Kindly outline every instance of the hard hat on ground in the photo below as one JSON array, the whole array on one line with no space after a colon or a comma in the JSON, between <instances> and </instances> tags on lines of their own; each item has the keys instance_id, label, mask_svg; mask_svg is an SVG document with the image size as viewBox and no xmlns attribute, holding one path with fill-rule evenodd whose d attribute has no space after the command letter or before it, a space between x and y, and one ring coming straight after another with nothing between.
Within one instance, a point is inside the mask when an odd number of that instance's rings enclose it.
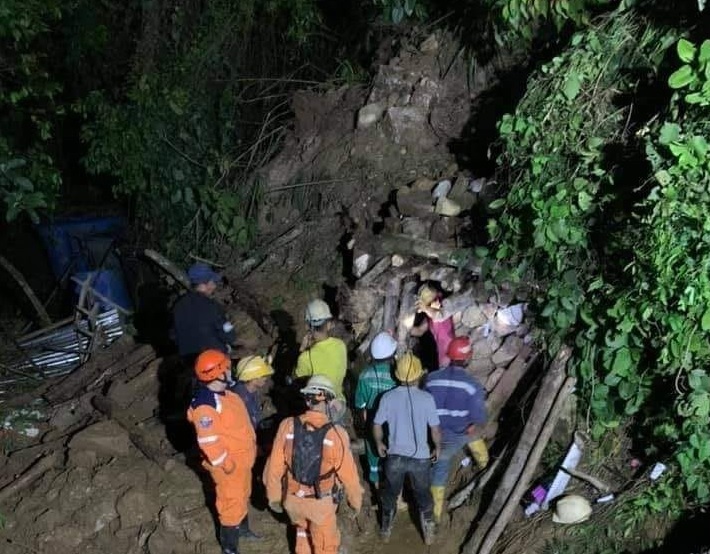
<instances>
[{"instance_id":1,"label":"hard hat on ground","mask_svg":"<svg viewBox=\"0 0 710 554\"><path fill-rule=\"evenodd\" d=\"M195 263L188 269L187 274L192 285L204 284L211 281L216 282L220 281L221 277L219 274L212 270L210 266L204 263Z\"/></svg>"},{"instance_id":2,"label":"hard hat on ground","mask_svg":"<svg viewBox=\"0 0 710 554\"><path fill-rule=\"evenodd\" d=\"M397 341L388 333L383 331L377 334L374 338L370 346L370 349L372 357L377 360L382 360L393 356L397 348Z\"/></svg>"},{"instance_id":3,"label":"hard hat on ground","mask_svg":"<svg viewBox=\"0 0 710 554\"><path fill-rule=\"evenodd\" d=\"M333 317L329 307L327 303L320 299L316 299L309 302L306 307L305 314L305 321L312 325L320 325Z\"/></svg>"},{"instance_id":4,"label":"hard hat on ground","mask_svg":"<svg viewBox=\"0 0 710 554\"><path fill-rule=\"evenodd\" d=\"M578 523L588 520L592 512L592 508L589 501L585 498L579 495L566 495L557 501L553 515L553 522L558 523L571 524Z\"/></svg>"},{"instance_id":5,"label":"hard hat on ground","mask_svg":"<svg viewBox=\"0 0 710 554\"><path fill-rule=\"evenodd\" d=\"M429 285L425 285L421 286L418 292L418 299L424 304L428 306L435 300L438 298L439 294L437 290Z\"/></svg>"},{"instance_id":6,"label":"hard hat on ground","mask_svg":"<svg viewBox=\"0 0 710 554\"><path fill-rule=\"evenodd\" d=\"M230 369L231 362L227 355L220 351L212 349L202 352L196 359L194 370L196 376L199 381L205 382L209 382L217 379Z\"/></svg>"},{"instance_id":7,"label":"hard hat on ground","mask_svg":"<svg viewBox=\"0 0 710 554\"><path fill-rule=\"evenodd\" d=\"M260 356L247 356L239 361L236 368L236 373L238 381L249 381L263 377L266 377L274 374L274 371L270 364L267 363L265 359Z\"/></svg>"},{"instance_id":8,"label":"hard hat on ground","mask_svg":"<svg viewBox=\"0 0 710 554\"><path fill-rule=\"evenodd\" d=\"M472 355L472 346L469 337L464 336L462 337L456 337L452 339L447 348L446 356L453 361L467 361Z\"/></svg>"},{"instance_id":9,"label":"hard hat on ground","mask_svg":"<svg viewBox=\"0 0 710 554\"><path fill-rule=\"evenodd\" d=\"M405 383L410 383L419 380L423 374L423 368L420 359L410 352L405 352L397 361L395 372L395 378L399 381Z\"/></svg>"},{"instance_id":10,"label":"hard hat on ground","mask_svg":"<svg viewBox=\"0 0 710 554\"><path fill-rule=\"evenodd\" d=\"M305 387L300 390L301 394L308 396L316 396L323 395L327 401L336 397L336 393L333 385L329 378L323 375L312 375L309 379Z\"/></svg>"}]
</instances>

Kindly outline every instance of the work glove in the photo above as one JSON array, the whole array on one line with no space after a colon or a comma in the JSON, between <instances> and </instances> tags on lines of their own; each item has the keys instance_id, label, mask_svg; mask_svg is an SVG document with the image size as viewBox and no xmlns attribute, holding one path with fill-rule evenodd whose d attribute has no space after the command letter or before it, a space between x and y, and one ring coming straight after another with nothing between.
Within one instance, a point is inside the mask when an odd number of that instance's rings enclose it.
<instances>
[{"instance_id":1,"label":"work glove","mask_svg":"<svg viewBox=\"0 0 710 554\"><path fill-rule=\"evenodd\" d=\"M281 502L274 501L270 501L272 502L269 502L269 508L275 513L280 514L284 512Z\"/></svg>"}]
</instances>

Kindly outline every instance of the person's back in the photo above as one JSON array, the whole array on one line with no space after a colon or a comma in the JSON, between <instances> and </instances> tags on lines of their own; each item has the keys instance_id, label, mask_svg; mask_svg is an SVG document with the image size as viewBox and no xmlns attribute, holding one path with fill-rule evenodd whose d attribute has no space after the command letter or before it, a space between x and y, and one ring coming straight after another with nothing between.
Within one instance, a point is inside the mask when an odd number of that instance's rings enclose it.
<instances>
[{"instance_id":1,"label":"person's back","mask_svg":"<svg viewBox=\"0 0 710 554\"><path fill-rule=\"evenodd\" d=\"M307 386L301 390L309 410L305 414L282 421L276 435L271 453L264 468L263 479L270 508L276 512L287 511L290 520L296 527L296 539L295 552L299 554L313 553L317 554L336 553L340 545L340 534L337 527L336 509L333 494L337 494L341 483L348 503L356 513L360 511L363 493L353 455L349 447L349 438L344 429L330 420L328 404L335 398L334 386L323 375L315 375L309 379ZM320 454L319 472L315 469ZM312 482L302 482L308 478Z\"/></svg>"},{"instance_id":2,"label":"person's back","mask_svg":"<svg viewBox=\"0 0 710 554\"><path fill-rule=\"evenodd\" d=\"M439 423L435 418L436 408L434 400L431 394L412 386L402 385L383 394L373 423L380 425L387 423L388 427L388 444L387 451L388 455L395 455L421 459L430 459L430 450L428 440L428 428Z\"/></svg>"},{"instance_id":3,"label":"person's back","mask_svg":"<svg viewBox=\"0 0 710 554\"><path fill-rule=\"evenodd\" d=\"M173 318L175 337L179 355L183 356L196 355L206 350L214 349L227 353L227 344L231 338L223 329L225 319L222 309L216 301L197 291L190 291L180 298L175 304L173 311Z\"/></svg>"},{"instance_id":4,"label":"person's back","mask_svg":"<svg viewBox=\"0 0 710 554\"><path fill-rule=\"evenodd\" d=\"M433 397L428 393L419 389L418 384L423 374L422 362L410 353L405 353L397 362L395 377L402 385L383 394L373 422L373 434L379 455L385 458L385 484L381 490L382 512L380 535L386 542L389 538L396 511L396 499L401 492L406 477L408 476L420 514L420 521L425 543L430 546L434 536L433 505L430 488L430 469L431 459L437 459L440 449L440 437L439 422ZM388 431L387 445L384 441L384 427L386 423ZM434 447L433 456L429 446L429 430Z\"/></svg>"},{"instance_id":5,"label":"person's back","mask_svg":"<svg viewBox=\"0 0 710 554\"><path fill-rule=\"evenodd\" d=\"M445 438L453 436L464 436L470 424L482 425L486 422L485 399L485 389L462 367L451 365L431 373L426 380L424 388L433 396L441 422L442 432Z\"/></svg>"},{"instance_id":6,"label":"person's back","mask_svg":"<svg viewBox=\"0 0 710 554\"><path fill-rule=\"evenodd\" d=\"M313 375L326 375L334 385L338 398L344 399L343 384L347 371L347 349L345 343L340 339L333 337L328 337L317 342L299 354L294 376L298 378L309 377Z\"/></svg>"},{"instance_id":7,"label":"person's back","mask_svg":"<svg viewBox=\"0 0 710 554\"><path fill-rule=\"evenodd\" d=\"M357 409L363 409L372 410L384 392L386 392L396 387L396 383L392 376L391 363L386 360L384 361L377 361L363 370L358 379L358 384L356 390L354 404Z\"/></svg>"}]
</instances>

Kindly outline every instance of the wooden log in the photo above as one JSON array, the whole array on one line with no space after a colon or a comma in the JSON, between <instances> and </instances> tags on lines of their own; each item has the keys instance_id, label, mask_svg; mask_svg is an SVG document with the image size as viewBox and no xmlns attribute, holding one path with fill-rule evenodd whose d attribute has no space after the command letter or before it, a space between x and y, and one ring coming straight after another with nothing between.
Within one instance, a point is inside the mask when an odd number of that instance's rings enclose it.
<instances>
[{"instance_id":1,"label":"wooden log","mask_svg":"<svg viewBox=\"0 0 710 554\"><path fill-rule=\"evenodd\" d=\"M145 249L143 253L145 257L155 263L161 269L186 289L190 289L191 285L186 273L180 268L167 258L158 252L151 249Z\"/></svg>"},{"instance_id":2,"label":"wooden log","mask_svg":"<svg viewBox=\"0 0 710 554\"><path fill-rule=\"evenodd\" d=\"M60 464L63 459L64 454L63 449L42 457L19 477L10 484L0 489L0 504L22 491L39 478L46 472Z\"/></svg>"},{"instance_id":3,"label":"wooden log","mask_svg":"<svg viewBox=\"0 0 710 554\"><path fill-rule=\"evenodd\" d=\"M137 426L137 422L132 418L130 408L125 410L120 408L117 403L105 396L98 395L92 398L92 405L107 417L113 420L126 430L131 441L142 454L149 460L157 464L160 468L164 468L164 465L170 458L163 453L159 444L157 444Z\"/></svg>"},{"instance_id":4,"label":"wooden log","mask_svg":"<svg viewBox=\"0 0 710 554\"><path fill-rule=\"evenodd\" d=\"M50 326L52 322L44 306L22 274L4 256L0 255L0 265L13 279L18 285L25 295L36 314L39 322L42 326Z\"/></svg>"},{"instance_id":5,"label":"wooden log","mask_svg":"<svg viewBox=\"0 0 710 554\"><path fill-rule=\"evenodd\" d=\"M372 318L371 325L366 339L359 344L358 351L363 355L367 352L372 341L382 328L384 306L380 304Z\"/></svg>"},{"instance_id":6,"label":"wooden log","mask_svg":"<svg viewBox=\"0 0 710 554\"><path fill-rule=\"evenodd\" d=\"M65 401L79 394L89 384L99 378L102 373L107 372L114 374L151 356L155 357L155 352L151 345L142 345L126 353L127 346L131 345L131 339L124 336L113 344L110 348L94 356L89 361L67 376L44 394L45 399L54 404Z\"/></svg>"},{"instance_id":7,"label":"wooden log","mask_svg":"<svg viewBox=\"0 0 710 554\"><path fill-rule=\"evenodd\" d=\"M553 361L544 377L533 406L515 451L497 489L497 491L488 508L477 525L470 540L463 547L462 554L479 554L479 550L520 478L534 444L542 429L557 395L565 379L565 367L571 353L571 348L564 346Z\"/></svg>"},{"instance_id":8,"label":"wooden log","mask_svg":"<svg viewBox=\"0 0 710 554\"><path fill-rule=\"evenodd\" d=\"M537 358L537 352L530 358L531 348L529 345L525 345L518 355L504 372L493 389L489 394L487 400L487 405L489 417L489 421L497 420L503 408L517 387L520 381L527 371L533 364Z\"/></svg>"},{"instance_id":9,"label":"wooden log","mask_svg":"<svg viewBox=\"0 0 710 554\"><path fill-rule=\"evenodd\" d=\"M540 432L531 449L529 456L521 473L506 502L487 534L477 554L489 554L508 523L526 491L530 485L532 478L543 453L552 435L555 425L559 419L565 402L576 384L576 378L567 376L557 395Z\"/></svg>"},{"instance_id":10,"label":"wooden log","mask_svg":"<svg viewBox=\"0 0 710 554\"><path fill-rule=\"evenodd\" d=\"M400 354L408 350L408 343L409 335L416 313L416 296L417 282L413 280L408 280L403 284L398 317L397 332L398 351Z\"/></svg>"},{"instance_id":11,"label":"wooden log","mask_svg":"<svg viewBox=\"0 0 710 554\"><path fill-rule=\"evenodd\" d=\"M247 259L241 264L241 268L242 277L245 278L262 264L274 252L286 246L300 236L304 231L304 224L299 224L292 227L278 236L274 239L269 239L265 241L265 246L261 249L257 249L257 255Z\"/></svg>"},{"instance_id":12,"label":"wooden log","mask_svg":"<svg viewBox=\"0 0 710 554\"><path fill-rule=\"evenodd\" d=\"M393 334L397 332L397 319L399 308L400 297L402 285L402 280L400 276L396 276L389 279L387 283L384 302L382 330L389 332Z\"/></svg>"},{"instance_id":13,"label":"wooden log","mask_svg":"<svg viewBox=\"0 0 710 554\"><path fill-rule=\"evenodd\" d=\"M384 256L379 260L368 270L360 277L357 283L358 288L370 286L385 271L391 266L391 256Z\"/></svg>"},{"instance_id":14,"label":"wooden log","mask_svg":"<svg viewBox=\"0 0 710 554\"><path fill-rule=\"evenodd\" d=\"M481 262L474 257L472 248L458 248L452 245L444 243L438 243L423 239L418 239L401 234L382 234L377 236L379 248L386 254L396 254L412 255L435 260L442 264L480 274L481 268Z\"/></svg>"}]
</instances>

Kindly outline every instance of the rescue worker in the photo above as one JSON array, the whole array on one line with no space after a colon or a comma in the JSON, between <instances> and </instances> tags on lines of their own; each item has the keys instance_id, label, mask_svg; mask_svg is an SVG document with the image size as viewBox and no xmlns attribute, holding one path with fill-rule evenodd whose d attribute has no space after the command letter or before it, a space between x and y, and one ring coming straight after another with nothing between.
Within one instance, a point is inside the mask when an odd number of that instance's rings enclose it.
<instances>
[{"instance_id":1,"label":"rescue worker","mask_svg":"<svg viewBox=\"0 0 710 554\"><path fill-rule=\"evenodd\" d=\"M238 395L228 390L231 361L225 353L218 350L207 350L198 356L195 365L195 375L199 383L187 413L187 419L195 428L199 448L203 456L203 467L209 471L215 487L216 508L220 525L220 543L223 554L237 554L241 524L247 521L249 499L251 492L251 473L256 455L256 438L246 407Z\"/></svg>"},{"instance_id":2,"label":"rescue worker","mask_svg":"<svg viewBox=\"0 0 710 554\"><path fill-rule=\"evenodd\" d=\"M442 514L445 491L451 467L452 459L466 444L480 470L487 466L489 459L487 446L481 435L487 419L485 400L485 388L464 368L473 353L469 337L455 337L449 344L447 355L451 362L448 366L429 374L424 387L434 398L441 425L442 435L442 445L440 455L432 468L432 495L434 502L434 517L438 523Z\"/></svg>"},{"instance_id":3,"label":"rescue worker","mask_svg":"<svg viewBox=\"0 0 710 554\"><path fill-rule=\"evenodd\" d=\"M270 377L275 373L272 367L262 356L247 356L239 361L236 368L237 383L230 389L242 398L254 429L258 436L262 419L261 394L269 385ZM248 540L258 540L263 538L249 528L248 514L240 525L240 538ZM261 449L257 446L257 452L261 453Z\"/></svg>"},{"instance_id":4,"label":"rescue worker","mask_svg":"<svg viewBox=\"0 0 710 554\"><path fill-rule=\"evenodd\" d=\"M360 411L360 417L366 428L370 429L372 420L376 412L379 401L383 393L395 387L396 383L392 376L394 357L397 347L397 342L388 332L381 332L374 337L371 343L370 348L373 363L360 373L355 394L355 408ZM365 440L366 457L368 462L368 480L376 490L379 486L380 466L381 461L376 448L372 440Z\"/></svg>"},{"instance_id":5,"label":"rescue worker","mask_svg":"<svg viewBox=\"0 0 710 554\"><path fill-rule=\"evenodd\" d=\"M424 373L421 361L408 351L397 361L395 376L400 386L383 394L374 420L373 433L379 456L385 458L385 483L381 491L382 516L380 534L385 541L389 539L397 510L396 501L402 490L405 477L409 476L420 516L420 522L425 544L431 545L434 538L433 504L430 487L430 462L438 459L441 446L441 434L435 402L433 396L417 387ZM388 440L385 446L383 426L386 422L388 426ZM430 431L433 445L433 453L429 450L428 431Z\"/></svg>"},{"instance_id":6,"label":"rescue worker","mask_svg":"<svg viewBox=\"0 0 710 554\"><path fill-rule=\"evenodd\" d=\"M345 344L341 339L330 336L333 326L333 316L327 303L319 298L308 303L305 312L305 319L309 330L302 341L294 375L297 378L304 378L316 375L325 375L333 385L337 397L331 404L333 422L340 423L345 415L346 407L343 385L347 370L347 349Z\"/></svg>"},{"instance_id":7,"label":"rescue worker","mask_svg":"<svg viewBox=\"0 0 710 554\"><path fill-rule=\"evenodd\" d=\"M187 273L193 288L192 290L177 300L173 309L175 339L179 354L191 367L195 357L206 350L217 350L228 354L236 338L233 324L227 319L223 309L213 296L221 277L206 264L202 263L196 263L189 268Z\"/></svg>"},{"instance_id":8,"label":"rescue worker","mask_svg":"<svg viewBox=\"0 0 710 554\"><path fill-rule=\"evenodd\" d=\"M419 322L415 321L415 325L411 332L412 336L422 337L428 330L433 337L437 352L437 360L436 369L445 367L449 361L446 355L449 344L454 337L454 326L452 317L444 308L441 292L432 286L425 284L419 289L416 307L418 314L423 316Z\"/></svg>"},{"instance_id":9,"label":"rescue worker","mask_svg":"<svg viewBox=\"0 0 710 554\"><path fill-rule=\"evenodd\" d=\"M363 493L354 459L349 447L349 437L342 427L331 422L329 415L331 402L336 398L336 390L328 378L322 375L314 375L301 391L309 408L303 415L286 419L280 424L271 453L265 467L263 477L270 509L280 514L284 509L296 528L295 554L334 554L338 552L340 539L336 516L337 503L341 484L348 502L356 516L360 511Z\"/></svg>"},{"instance_id":10,"label":"rescue worker","mask_svg":"<svg viewBox=\"0 0 710 554\"><path fill-rule=\"evenodd\" d=\"M262 356L247 356L239 361L236 368L236 374L237 382L232 390L239 395L246 407L254 428L256 431L262 418L260 393L268 387L270 378L275 373L272 367Z\"/></svg>"}]
</instances>

